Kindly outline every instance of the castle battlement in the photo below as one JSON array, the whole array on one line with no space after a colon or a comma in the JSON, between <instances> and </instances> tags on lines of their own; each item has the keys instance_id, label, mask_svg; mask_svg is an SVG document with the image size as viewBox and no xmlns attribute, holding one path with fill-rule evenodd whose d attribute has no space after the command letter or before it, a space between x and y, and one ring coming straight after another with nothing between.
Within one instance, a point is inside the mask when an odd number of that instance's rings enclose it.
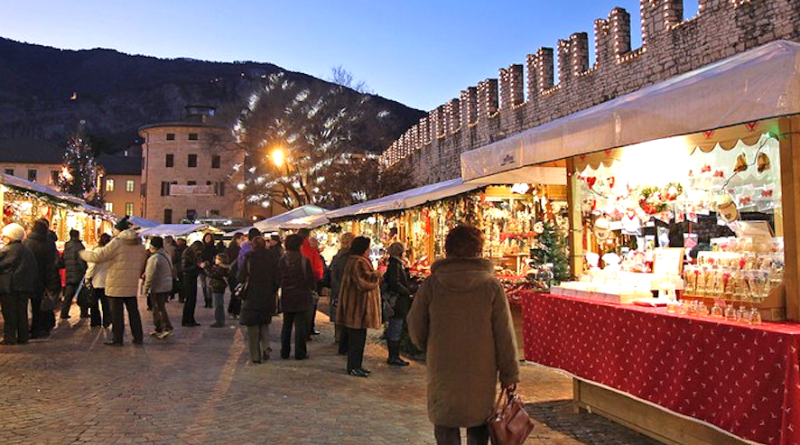
<instances>
[{"instance_id":1,"label":"castle battlement","mask_svg":"<svg viewBox=\"0 0 800 445\"><path fill-rule=\"evenodd\" d=\"M557 42L556 49L544 47L527 56L524 64L512 64L499 70L498 78L489 78L460 92L459 96L433 110L393 143L381 156L382 165L387 168L400 162L411 162L417 184L426 184L454 178L460 174L460 154L464 152L554 120L775 40L783 39L800 41L800 0L699 0L698 15L685 19L683 0L640 0L642 47L634 49L631 44L631 15L623 8L614 8L607 17L594 21L595 63L589 67L589 40L587 32L579 32ZM556 60L558 77L556 82Z\"/></svg>"}]
</instances>

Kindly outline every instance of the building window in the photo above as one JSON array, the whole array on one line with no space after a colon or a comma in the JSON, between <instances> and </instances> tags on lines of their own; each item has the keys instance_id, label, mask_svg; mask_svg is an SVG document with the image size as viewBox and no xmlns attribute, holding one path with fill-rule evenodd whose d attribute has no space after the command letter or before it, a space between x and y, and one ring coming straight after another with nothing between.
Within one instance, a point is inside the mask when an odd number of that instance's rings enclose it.
<instances>
[{"instance_id":1,"label":"building window","mask_svg":"<svg viewBox=\"0 0 800 445\"><path fill-rule=\"evenodd\" d=\"M167 224L171 224L172 222L172 213L173 215L172 209L166 208L168 209L164 209L164 223Z\"/></svg>"},{"instance_id":2,"label":"building window","mask_svg":"<svg viewBox=\"0 0 800 445\"><path fill-rule=\"evenodd\" d=\"M127 192L131 193L135 191L135 184L134 180L127 180L126 183L126 192Z\"/></svg>"},{"instance_id":3,"label":"building window","mask_svg":"<svg viewBox=\"0 0 800 445\"><path fill-rule=\"evenodd\" d=\"M220 215L220 211L218 210L209 210L209 216L214 217L219 217Z\"/></svg>"},{"instance_id":4,"label":"building window","mask_svg":"<svg viewBox=\"0 0 800 445\"><path fill-rule=\"evenodd\" d=\"M221 168L221 156L217 155L214 155L212 158L212 168L217 168L215 169Z\"/></svg>"},{"instance_id":5,"label":"building window","mask_svg":"<svg viewBox=\"0 0 800 445\"><path fill-rule=\"evenodd\" d=\"M175 134L173 133L167 133L166 136L166 140L170 141L174 141L175 139Z\"/></svg>"},{"instance_id":6,"label":"building window","mask_svg":"<svg viewBox=\"0 0 800 445\"><path fill-rule=\"evenodd\" d=\"M59 183L59 179L60 173L58 170L51 170L51 184L53 184L55 185Z\"/></svg>"},{"instance_id":7,"label":"building window","mask_svg":"<svg viewBox=\"0 0 800 445\"><path fill-rule=\"evenodd\" d=\"M225 196L225 182L218 182L214 184L215 191L214 189L214 191L216 196Z\"/></svg>"},{"instance_id":8,"label":"building window","mask_svg":"<svg viewBox=\"0 0 800 445\"><path fill-rule=\"evenodd\" d=\"M196 133L189 133L188 136L188 140L193 141L197 141L198 139L198 134Z\"/></svg>"},{"instance_id":9,"label":"building window","mask_svg":"<svg viewBox=\"0 0 800 445\"><path fill-rule=\"evenodd\" d=\"M38 171L34 169L29 169L28 172L28 176L27 174L28 181L34 182L38 181L37 180Z\"/></svg>"},{"instance_id":10,"label":"building window","mask_svg":"<svg viewBox=\"0 0 800 445\"><path fill-rule=\"evenodd\" d=\"M188 209L186 213L187 220L194 221L197 219L197 214L196 210L192 209Z\"/></svg>"},{"instance_id":11,"label":"building window","mask_svg":"<svg viewBox=\"0 0 800 445\"><path fill-rule=\"evenodd\" d=\"M110 213L113 213L114 209L113 207L113 203L109 202L108 202L106 203L105 204L105 210Z\"/></svg>"},{"instance_id":12,"label":"building window","mask_svg":"<svg viewBox=\"0 0 800 445\"><path fill-rule=\"evenodd\" d=\"M197 167L197 155L195 154L189 154L188 157L188 167L193 168Z\"/></svg>"},{"instance_id":13,"label":"building window","mask_svg":"<svg viewBox=\"0 0 800 445\"><path fill-rule=\"evenodd\" d=\"M167 168L171 168L174 167L174 155L172 154L167 154L166 157L166 166Z\"/></svg>"},{"instance_id":14,"label":"building window","mask_svg":"<svg viewBox=\"0 0 800 445\"><path fill-rule=\"evenodd\" d=\"M106 192L113 192L114 190L115 184L114 179L106 179L106 186L105 188Z\"/></svg>"},{"instance_id":15,"label":"building window","mask_svg":"<svg viewBox=\"0 0 800 445\"><path fill-rule=\"evenodd\" d=\"M196 181L187 181L187 185L191 186L196 185Z\"/></svg>"},{"instance_id":16,"label":"building window","mask_svg":"<svg viewBox=\"0 0 800 445\"><path fill-rule=\"evenodd\" d=\"M133 216L134 214L134 203L126 203L125 208L125 215L129 216Z\"/></svg>"},{"instance_id":17,"label":"building window","mask_svg":"<svg viewBox=\"0 0 800 445\"><path fill-rule=\"evenodd\" d=\"M161 184L161 196L170 196L170 182L162 181Z\"/></svg>"},{"instance_id":18,"label":"building window","mask_svg":"<svg viewBox=\"0 0 800 445\"><path fill-rule=\"evenodd\" d=\"M14 176L15 172L14 169L8 168L6 169L5 170L5 174L9 175Z\"/></svg>"}]
</instances>

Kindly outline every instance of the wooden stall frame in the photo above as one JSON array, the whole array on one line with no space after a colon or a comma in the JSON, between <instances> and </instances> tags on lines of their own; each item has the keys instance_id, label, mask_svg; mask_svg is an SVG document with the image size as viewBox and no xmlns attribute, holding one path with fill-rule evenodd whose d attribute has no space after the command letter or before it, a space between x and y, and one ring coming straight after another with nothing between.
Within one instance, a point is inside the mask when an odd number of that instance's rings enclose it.
<instances>
[{"instance_id":1,"label":"wooden stall frame","mask_svg":"<svg viewBox=\"0 0 800 445\"><path fill-rule=\"evenodd\" d=\"M785 282L786 315L789 320L800 321L800 292L798 288L800 284L800 236L798 232L800 205L800 116L796 115L779 119L779 131L784 136L780 138L780 156L784 226L789 230L784 230L785 264Z\"/></svg>"}]
</instances>

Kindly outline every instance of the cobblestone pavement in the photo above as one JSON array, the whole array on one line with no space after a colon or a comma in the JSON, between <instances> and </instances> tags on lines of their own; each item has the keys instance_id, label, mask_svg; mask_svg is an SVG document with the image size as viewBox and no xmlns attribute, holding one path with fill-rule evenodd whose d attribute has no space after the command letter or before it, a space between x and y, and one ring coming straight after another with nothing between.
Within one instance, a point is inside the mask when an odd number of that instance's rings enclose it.
<instances>
[{"instance_id":1,"label":"cobblestone pavement","mask_svg":"<svg viewBox=\"0 0 800 445\"><path fill-rule=\"evenodd\" d=\"M0 444L134 443L339 444L432 444L433 440L425 409L425 364L415 363L403 370L386 366L384 349L372 338L364 365L374 371L370 379L352 378L344 374L344 359L337 355L332 341L332 328L323 314L318 313L318 327L323 333L310 344L310 361L277 360L280 321L272 323L273 359L263 365L250 365L238 325L217 329L208 328L213 318L211 309L197 307L198 320L204 325L196 328L180 328L180 304L170 301L168 308L177 332L163 342L147 337L144 346L132 346L127 331L125 348L110 348L102 344L109 332L88 326L88 320L78 320L76 307L71 320L60 323L49 339L32 341L28 346L0 346ZM528 407L538 425L528 443L567 444L653 444L645 438L592 414L574 414L567 399L571 396L571 381L558 373L533 366L524 366L522 389ZM145 335L153 326L143 301L139 302L145 322Z\"/></svg>"}]
</instances>

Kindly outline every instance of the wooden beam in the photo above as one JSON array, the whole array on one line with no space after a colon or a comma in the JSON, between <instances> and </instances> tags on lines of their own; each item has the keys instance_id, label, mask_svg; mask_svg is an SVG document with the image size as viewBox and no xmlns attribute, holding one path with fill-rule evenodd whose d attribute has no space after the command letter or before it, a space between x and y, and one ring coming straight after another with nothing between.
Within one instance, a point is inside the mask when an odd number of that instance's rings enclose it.
<instances>
[{"instance_id":1,"label":"wooden beam","mask_svg":"<svg viewBox=\"0 0 800 445\"><path fill-rule=\"evenodd\" d=\"M567 203L569 215L569 225L568 244L570 252L570 260L569 258L571 276L576 277L583 271L584 257L582 232L583 234L579 185L575 171L574 157L566 160L567 182Z\"/></svg>"},{"instance_id":2,"label":"wooden beam","mask_svg":"<svg viewBox=\"0 0 800 445\"><path fill-rule=\"evenodd\" d=\"M785 137L780 137L780 152L783 222L783 226L789 230L784 230L785 260L786 315L789 320L800 321L800 267L800 239L798 235L800 204L800 133L800 116L793 116L788 118L781 118L779 125L780 131Z\"/></svg>"}]
</instances>

